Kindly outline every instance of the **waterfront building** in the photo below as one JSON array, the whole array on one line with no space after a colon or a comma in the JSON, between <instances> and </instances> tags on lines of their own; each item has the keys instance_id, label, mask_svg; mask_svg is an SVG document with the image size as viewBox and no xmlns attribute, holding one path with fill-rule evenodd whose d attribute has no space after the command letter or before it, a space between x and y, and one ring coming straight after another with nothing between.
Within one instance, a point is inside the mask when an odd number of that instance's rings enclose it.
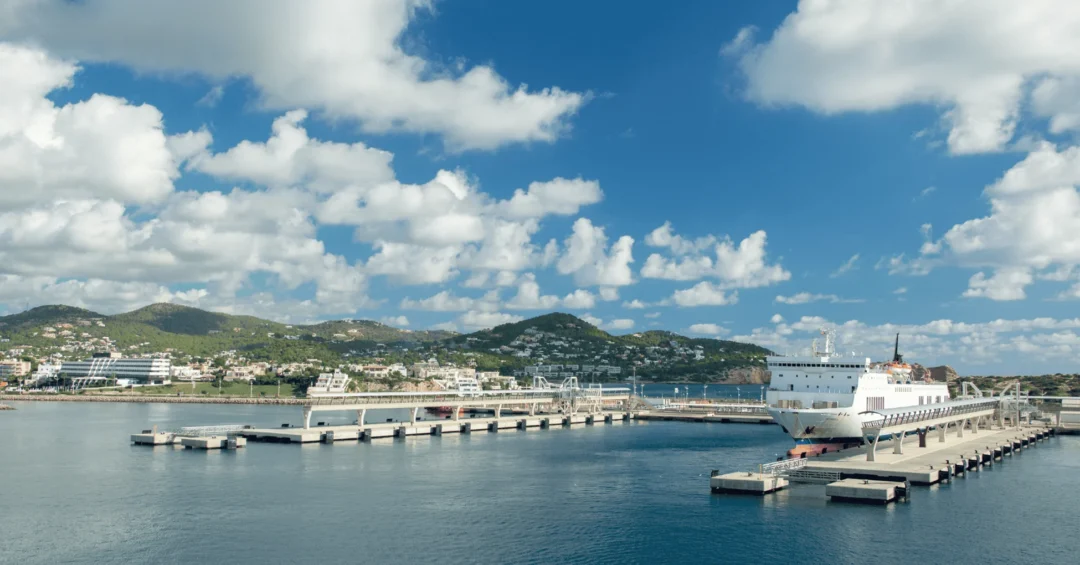
<instances>
[{"instance_id":1,"label":"waterfront building","mask_svg":"<svg viewBox=\"0 0 1080 565\"><path fill-rule=\"evenodd\" d=\"M161 358L123 358L118 352L96 354L89 360L70 362L66 361L61 364L59 373L63 376L75 379L102 380L115 377L120 385L134 384L166 384L170 382L171 360Z\"/></svg>"},{"instance_id":2,"label":"waterfront building","mask_svg":"<svg viewBox=\"0 0 1080 565\"><path fill-rule=\"evenodd\" d=\"M6 380L14 378L23 377L29 375L31 371L31 363L26 361L14 360L8 360L0 361L0 379Z\"/></svg>"}]
</instances>

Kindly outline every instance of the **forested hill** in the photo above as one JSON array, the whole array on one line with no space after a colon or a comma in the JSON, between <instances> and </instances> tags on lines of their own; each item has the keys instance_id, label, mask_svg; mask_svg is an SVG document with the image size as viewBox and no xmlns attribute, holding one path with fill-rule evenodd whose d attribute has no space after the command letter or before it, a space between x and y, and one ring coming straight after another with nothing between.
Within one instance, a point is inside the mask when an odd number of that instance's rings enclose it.
<instances>
[{"instance_id":1,"label":"forested hill","mask_svg":"<svg viewBox=\"0 0 1080 565\"><path fill-rule=\"evenodd\" d=\"M177 358L192 357L207 358L231 351L250 360L290 363L313 359L336 364L348 358L380 358L387 362L414 360L434 356L457 362L473 361L481 368L512 370L536 363L618 366L629 370L634 366L643 378L711 378L734 369L749 368L761 373L768 350L755 345L714 339L694 339L663 330L613 335L571 314L553 313L464 335L443 331L410 331L367 320L336 320L307 325L288 325L251 316L232 315L172 304L154 304L131 312L110 316L68 306L44 306L0 318L0 351L23 347L22 355L37 358L59 351L66 358L83 358L96 351L115 349L127 354L170 352Z\"/></svg>"}]
</instances>

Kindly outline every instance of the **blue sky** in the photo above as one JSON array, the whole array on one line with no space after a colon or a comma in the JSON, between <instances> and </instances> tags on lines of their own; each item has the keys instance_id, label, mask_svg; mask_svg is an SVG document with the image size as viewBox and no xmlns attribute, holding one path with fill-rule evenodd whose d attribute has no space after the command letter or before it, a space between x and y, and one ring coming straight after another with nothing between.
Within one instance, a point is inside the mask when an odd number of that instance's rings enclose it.
<instances>
[{"instance_id":1,"label":"blue sky","mask_svg":"<svg viewBox=\"0 0 1080 565\"><path fill-rule=\"evenodd\" d=\"M0 31L0 71L17 82L0 100L0 158L13 172L0 180L0 313L58 301L112 313L163 300L296 322L356 316L414 329L441 327L467 331L555 310L572 312L617 333L659 328L697 336L747 340L790 353L808 345L819 326L837 326L844 350L882 357L898 331L913 361L951 364L966 373L1077 371L1080 240L1080 156L1073 150L1079 122L1080 64L1071 2L1044 2L980 12L974 3L915 2L904 10L871 2L805 3L521 3L470 1L274 4L194 2L185 10L154 1L132 8L107 0L72 3L38 0L14 4ZM1032 46L1024 37L1057 33L1062 39ZM993 32L1021 16L1027 27Z\"/></svg>"}]
</instances>

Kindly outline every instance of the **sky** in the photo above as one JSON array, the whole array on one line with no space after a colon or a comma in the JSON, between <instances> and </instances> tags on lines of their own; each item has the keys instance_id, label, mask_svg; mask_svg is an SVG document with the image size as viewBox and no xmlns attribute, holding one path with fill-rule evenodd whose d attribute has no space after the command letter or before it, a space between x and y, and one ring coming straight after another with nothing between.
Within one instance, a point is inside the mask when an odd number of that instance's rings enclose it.
<instances>
[{"instance_id":1,"label":"sky","mask_svg":"<svg viewBox=\"0 0 1080 565\"><path fill-rule=\"evenodd\" d=\"M472 331L553 311L570 312L617 334L663 328L690 336L750 341L784 354L804 351L823 326L835 329L841 352L886 358L897 332L907 359L927 365L950 364L964 374L1035 374L1080 371L1080 4L1067 0L715 2L502 2L490 0L255 1L0 0L0 315L57 302L113 314L161 301L292 322L361 317L408 329Z\"/></svg>"}]
</instances>

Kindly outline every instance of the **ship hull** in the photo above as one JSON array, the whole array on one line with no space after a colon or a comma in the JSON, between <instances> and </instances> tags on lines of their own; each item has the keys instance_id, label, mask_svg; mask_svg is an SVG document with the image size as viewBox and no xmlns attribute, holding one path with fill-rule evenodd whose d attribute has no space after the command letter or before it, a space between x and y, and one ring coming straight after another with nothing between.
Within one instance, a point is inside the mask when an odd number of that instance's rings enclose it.
<instances>
[{"instance_id":1,"label":"ship hull","mask_svg":"<svg viewBox=\"0 0 1080 565\"><path fill-rule=\"evenodd\" d=\"M796 446L787 452L790 457L814 456L855 446L862 445L861 427L862 423L860 416L851 414L851 409L833 409L805 410L769 408L769 412L772 417L796 442Z\"/></svg>"}]
</instances>

